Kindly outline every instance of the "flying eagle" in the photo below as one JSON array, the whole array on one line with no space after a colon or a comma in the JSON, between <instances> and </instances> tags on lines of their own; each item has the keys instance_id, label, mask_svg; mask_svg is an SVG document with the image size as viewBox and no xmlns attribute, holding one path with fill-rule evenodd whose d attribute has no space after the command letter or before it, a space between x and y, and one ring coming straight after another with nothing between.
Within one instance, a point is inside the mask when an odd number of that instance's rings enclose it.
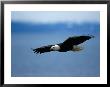
<instances>
[{"instance_id":1,"label":"flying eagle","mask_svg":"<svg viewBox=\"0 0 110 87\"><path fill-rule=\"evenodd\" d=\"M83 49L79 46L78 45L86 41L87 40L88 40L94 37L95 36L90 35L92 36L87 35L89 36L78 36L70 37L67 39L62 43L60 43L55 45L51 45L43 46L35 49L31 49L35 52L34 53L38 54L36 53L41 53L39 54L43 53L53 51L65 52L70 51L79 51Z\"/></svg>"}]
</instances>

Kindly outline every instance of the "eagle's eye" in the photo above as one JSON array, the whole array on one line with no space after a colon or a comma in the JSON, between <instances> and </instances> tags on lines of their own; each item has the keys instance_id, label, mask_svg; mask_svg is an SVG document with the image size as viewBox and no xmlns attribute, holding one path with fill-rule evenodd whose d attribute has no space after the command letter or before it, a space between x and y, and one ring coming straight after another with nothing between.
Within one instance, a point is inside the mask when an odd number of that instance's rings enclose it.
<instances>
[{"instance_id":1,"label":"eagle's eye","mask_svg":"<svg viewBox=\"0 0 110 87\"><path fill-rule=\"evenodd\" d=\"M56 48L53 46L49 49L54 50Z\"/></svg>"},{"instance_id":2,"label":"eagle's eye","mask_svg":"<svg viewBox=\"0 0 110 87\"><path fill-rule=\"evenodd\" d=\"M53 51L55 48L56 47L52 47Z\"/></svg>"}]
</instances>

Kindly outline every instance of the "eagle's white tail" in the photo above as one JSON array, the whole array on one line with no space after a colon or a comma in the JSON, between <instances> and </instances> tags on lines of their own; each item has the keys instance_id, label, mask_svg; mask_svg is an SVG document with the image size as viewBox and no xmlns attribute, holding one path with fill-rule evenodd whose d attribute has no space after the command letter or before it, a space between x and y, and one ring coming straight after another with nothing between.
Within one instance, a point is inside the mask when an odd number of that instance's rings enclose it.
<instances>
[{"instance_id":1,"label":"eagle's white tail","mask_svg":"<svg viewBox=\"0 0 110 87\"><path fill-rule=\"evenodd\" d=\"M73 46L72 52L73 51L80 51L84 49L82 46L78 46L77 45Z\"/></svg>"}]
</instances>

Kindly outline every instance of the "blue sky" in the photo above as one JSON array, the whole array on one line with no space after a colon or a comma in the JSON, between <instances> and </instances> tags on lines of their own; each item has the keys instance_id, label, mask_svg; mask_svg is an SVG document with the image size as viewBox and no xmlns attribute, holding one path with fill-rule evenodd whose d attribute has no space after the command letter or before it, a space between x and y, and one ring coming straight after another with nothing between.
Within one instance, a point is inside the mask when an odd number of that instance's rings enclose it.
<instances>
[{"instance_id":1,"label":"blue sky","mask_svg":"<svg viewBox=\"0 0 110 87\"><path fill-rule=\"evenodd\" d=\"M100 12L90 11L85 12L80 11L76 12L68 11L61 12L57 11L50 11L52 12L44 11L37 11L35 12L31 11L25 12L27 11L12 11L11 14L11 30L12 34L11 39L11 49L12 47L11 58L11 76L19 77L26 76L26 77L31 76L36 77L55 76L59 77L61 76L66 77L64 76L75 77L96 77L100 76ZM77 52L68 51L70 52L50 52L42 54L37 55L32 52L31 48L36 48L47 45L56 44L63 42L66 39L71 36L80 35L89 35L87 34L93 35L96 37L95 38L85 42L80 45L84 47L85 48L81 51Z\"/></svg>"},{"instance_id":2,"label":"blue sky","mask_svg":"<svg viewBox=\"0 0 110 87\"><path fill-rule=\"evenodd\" d=\"M48 11L30 11L32 12L24 11L23 12L21 11L22 12L18 11L18 12L16 11L14 12L12 12L12 21L24 22L35 23L50 23L65 22L95 22L93 21L97 22L100 22L100 13L96 11L84 11L86 12L82 11L67 11L69 12L63 11L50 11L52 12Z\"/></svg>"}]
</instances>

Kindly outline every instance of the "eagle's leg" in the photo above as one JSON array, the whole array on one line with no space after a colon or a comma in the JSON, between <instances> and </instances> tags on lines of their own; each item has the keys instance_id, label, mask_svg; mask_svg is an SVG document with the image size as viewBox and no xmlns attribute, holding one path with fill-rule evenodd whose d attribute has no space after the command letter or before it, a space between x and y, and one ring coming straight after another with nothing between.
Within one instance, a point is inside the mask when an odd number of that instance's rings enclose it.
<instances>
[{"instance_id":1,"label":"eagle's leg","mask_svg":"<svg viewBox=\"0 0 110 87\"><path fill-rule=\"evenodd\" d=\"M72 51L80 51L84 49L82 46L74 45Z\"/></svg>"}]
</instances>

